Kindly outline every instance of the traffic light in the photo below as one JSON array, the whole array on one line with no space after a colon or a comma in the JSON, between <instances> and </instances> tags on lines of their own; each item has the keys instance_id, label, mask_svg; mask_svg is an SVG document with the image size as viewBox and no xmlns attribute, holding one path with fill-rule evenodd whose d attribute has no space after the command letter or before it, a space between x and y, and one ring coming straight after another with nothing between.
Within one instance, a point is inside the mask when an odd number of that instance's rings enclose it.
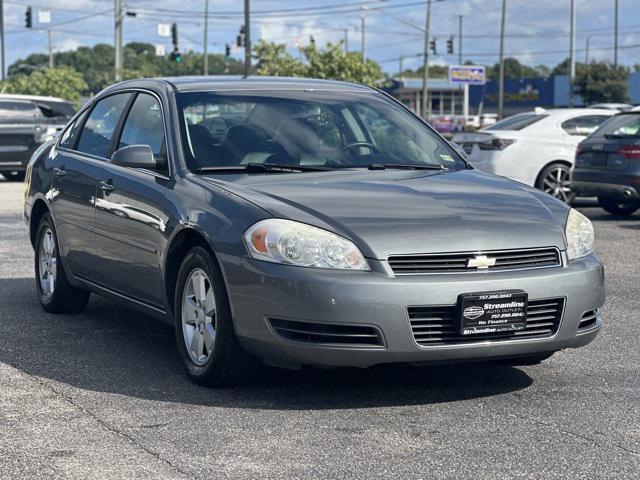
<instances>
[{"instance_id":1,"label":"traffic light","mask_svg":"<svg viewBox=\"0 0 640 480\"><path fill-rule=\"evenodd\" d=\"M436 39L435 38L430 40L430 49L435 56L437 53Z\"/></svg>"},{"instance_id":2,"label":"traffic light","mask_svg":"<svg viewBox=\"0 0 640 480\"><path fill-rule=\"evenodd\" d=\"M245 46L245 27L241 25L239 34L237 35L236 42L236 46L239 48Z\"/></svg>"},{"instance_id":3,"label":"traffic light","mask_svg":"<svg viewBox=\"0 0 640 480\"><path fill-rule=\"evenodd\" d=\"M172 23L171 30L171 34L173 47L174 51L178 51L178 28L176 23Z\"/></svg>"},{"instance_id":4,"label":"traffic light","mask_svg":"<svg viewBox=\"0 0 640 480\"><path fill-rule=\"evenodd\" d=\"M231 48L229 44L225 44L225 57L227 60L230 56L231 52Z\"/></svg>"},{"instance_id":5,"label":"traffic light","mask_svg":"<svg viewBox=\"0 0 640 480\"><path fill-rule=\"evenodd\" d=\"M454 53L453 36L451 36L447 41L447 53L451 55L452 54Z\"/></svg>"},{"instance_id":6,"label":"traffic light","mask_svg":"<svg viewBox=\"0 0 640 480\"><path fill-rule=\"evenodd\" d=\"M26 8L25 17L25 26L30 29L33 28L33 22L32 7L30 6Z\"/></svg>"},{"instance_id":7,"label":"traffic light","mask_svg":"<svg viewBox=\"0 0 640 480\"><path fill-rule=\"evenodd\" d=\"M176 23L172 23L171 29L171 33L173 48L173 50L170 55L171 60L179 64L182 60L182 56L179 50L178 43L178 28Z\"/></svg>"}]
</instances>

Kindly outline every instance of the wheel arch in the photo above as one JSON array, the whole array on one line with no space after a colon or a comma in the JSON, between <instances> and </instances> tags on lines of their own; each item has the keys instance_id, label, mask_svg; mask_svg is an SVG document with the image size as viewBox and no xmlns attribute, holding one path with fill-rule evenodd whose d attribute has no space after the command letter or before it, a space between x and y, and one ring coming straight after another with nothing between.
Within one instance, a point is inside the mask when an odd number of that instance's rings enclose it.
<instances>
[{"instance_id":1,"label":"wheel arch","mask_svg":"<svg viewBox=\"0 0 640 480\"><path fill-rule=\"evenodd\" d=\"M39 198L35 200L35 201L31 210L29 222L29 236L31 243L32 247L36 248L35 247L36 236L39 224L42 218L46 213L50 213L49 208L45 200Z\"/></svg>"}]
</instances>

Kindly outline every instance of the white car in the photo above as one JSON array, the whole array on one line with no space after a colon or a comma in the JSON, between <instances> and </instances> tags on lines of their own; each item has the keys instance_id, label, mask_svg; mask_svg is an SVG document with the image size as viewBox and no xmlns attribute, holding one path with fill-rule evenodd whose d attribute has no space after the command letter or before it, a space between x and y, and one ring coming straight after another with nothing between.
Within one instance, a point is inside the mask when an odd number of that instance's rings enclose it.
<instances>
[{"instance_id":1,"label":"white car","mask_svg":"<svg viewBox=\"0 0 640 480\"><path fill-rule=\"evenodd\" d=\"M618 111L601 109L548 109L537 108L533 111L522 113L506 118L475 133L461 133L454 135L452 140L463 148L467 155L467 159L474 167L487 172L513 179L538 188L568 203L573 199L570 183L570 169L573 164L577 145L591 133L605 120Z\"/></svg>"}]
</instances>

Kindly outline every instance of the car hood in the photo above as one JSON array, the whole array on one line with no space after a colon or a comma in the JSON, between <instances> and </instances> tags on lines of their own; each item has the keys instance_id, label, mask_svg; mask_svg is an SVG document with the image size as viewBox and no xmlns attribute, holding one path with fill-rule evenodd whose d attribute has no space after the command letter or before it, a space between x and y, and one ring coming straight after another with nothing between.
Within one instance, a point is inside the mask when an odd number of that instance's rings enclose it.
<instances>
[{"instance_id":1,"label":"car hood","mask_svg":"<svg viewBox=\"0 0 640 480\"><path fill-rule=\"evenodd\" d=\"M490 250L555 246L564 251L564 223L569 208L545 194L517 182L472 170L445 172L388 170L382 171L350 170L333 172L256 175L228 175L206 178L211 182L257 205L275 217L296 220L331 230L354 241L368 258L386 259L391 254L429 253Z\"/></svg>"}]
</instances>

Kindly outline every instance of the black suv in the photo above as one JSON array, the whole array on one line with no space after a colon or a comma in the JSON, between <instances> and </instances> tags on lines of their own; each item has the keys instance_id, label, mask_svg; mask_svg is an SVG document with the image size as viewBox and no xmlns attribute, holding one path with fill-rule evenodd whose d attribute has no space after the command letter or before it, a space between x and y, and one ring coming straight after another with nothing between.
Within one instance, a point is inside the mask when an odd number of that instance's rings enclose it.
<instances>
[{"instance_id":1,"label":"black suv","mask_svg":"<svg viewBox=\"0 0 640 480\"><path fill-rule=\"evenodd\" d=\"M611 117L586 139L578 145L575 164L572 173L572 188L579 196L597 196L603 209L614 215L630 215L640 208L640 111L628 111Z\"/></svg>"},{"instance_id":2,"label":"black suv","mask_svg":"<svg viewBox=\"0 0 640 480\"><path fill-rule=\"evenodd\" d=\"M76 111L72 104L59 98L22 95L0 95L0 174L11 180L23 180L26 166L31 156L38 146L55 136L57 132L61 130Z\"/></svg>"}]
</instances>

